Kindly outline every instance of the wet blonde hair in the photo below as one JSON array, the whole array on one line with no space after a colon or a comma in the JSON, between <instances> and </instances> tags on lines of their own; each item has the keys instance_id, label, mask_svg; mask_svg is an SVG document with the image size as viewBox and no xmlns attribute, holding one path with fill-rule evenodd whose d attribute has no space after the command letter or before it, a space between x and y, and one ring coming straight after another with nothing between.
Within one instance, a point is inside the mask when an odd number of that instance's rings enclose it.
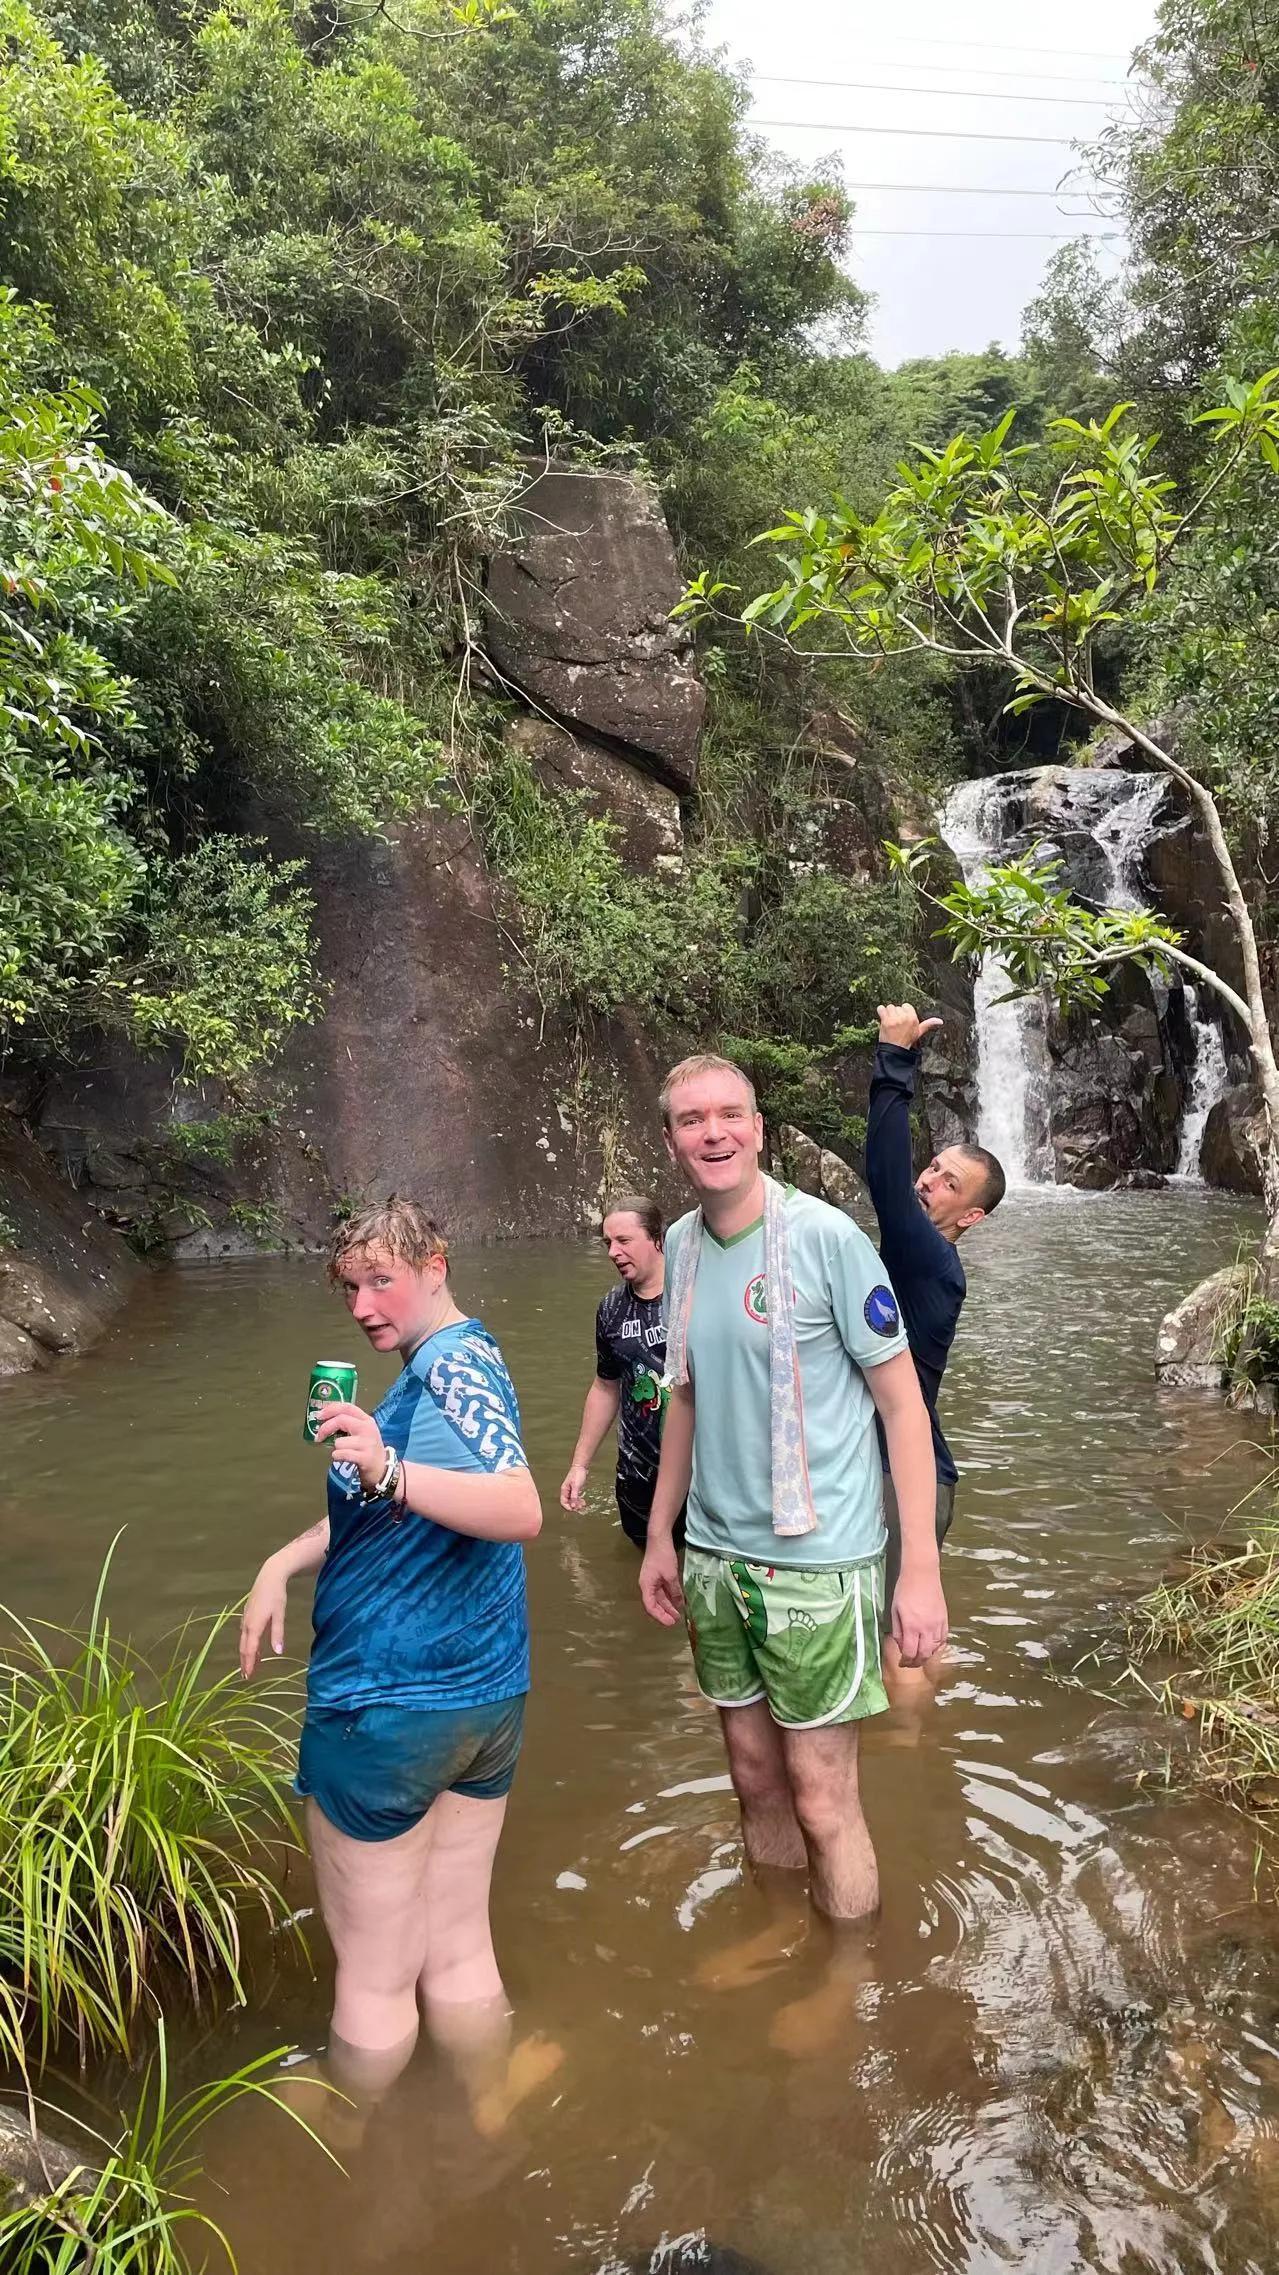
<instances>
[{"instance_id":1,"label":"wet blonde hair","mask_svg":"<svg viewBox=\"0 0 1279 2275\"><path fill-rule=\"evenodd\" d=\"M758 1106L754 1086L750 1078L740 1066L724 1057L711 1053L699 1053L687 1057L670 1070L663 1083L660 1094L660 1103L664 1125L670 1128L670 1101L673 1090L681 1084L707 1074L727 1073L737 1078L744 1086L749 1096L751 1113L758 1112Z\"/></svg>"},{"instance_id":2,"label":"wet blonde hair","mask_svg":"<svg viewBox=\"0 0 1279 2275\"><path fill-rule=\"evenodd\" d=\"M331 1235L327 1260L328 1277L333 1284L340 1282L342 1261L354 1253L379 1248L386 1250L396 1261L419 1270L435 1257L448 1258L448 1244L436 1220L416 1201L393 1193L384 1201L370 1205L341 1220Z\"/></svg>"}]
</instances>

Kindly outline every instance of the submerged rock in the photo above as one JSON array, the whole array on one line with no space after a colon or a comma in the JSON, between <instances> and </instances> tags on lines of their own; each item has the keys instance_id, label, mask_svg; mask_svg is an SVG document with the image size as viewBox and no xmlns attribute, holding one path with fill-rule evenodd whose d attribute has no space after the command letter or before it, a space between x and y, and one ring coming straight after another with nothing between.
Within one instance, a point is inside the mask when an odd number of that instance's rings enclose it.
<instances>
[{"instance_id":1,"label":"submerged rock","mask_svg":"<svg viewBox=\"0 0 1279 2275\"><path fill-rule=\"evenodd\" d=\"M83 2166L82 2160L62 2144L42 2133L34 2134L26 2120L17 2110L0 2107L0 2208L9 2209L34 2202L48 2194Z\"/></svg>"},{"instance_id":2,"label":"submerged rock","mask_svg":"<svg viewBox=\"0 0 1279 2275\"><path fill-rule=\"evenodd\" d=\"M1224 1337L1232 1317L1246 1299L1250 1283L1249 1267L1241 1263L1224 1268L1197 1285L1162 1322L1157 1342L1156 1373L1158 1380L1169 1387L1220 1389L1225 1379Z\"/></svg>"}]
</instances>

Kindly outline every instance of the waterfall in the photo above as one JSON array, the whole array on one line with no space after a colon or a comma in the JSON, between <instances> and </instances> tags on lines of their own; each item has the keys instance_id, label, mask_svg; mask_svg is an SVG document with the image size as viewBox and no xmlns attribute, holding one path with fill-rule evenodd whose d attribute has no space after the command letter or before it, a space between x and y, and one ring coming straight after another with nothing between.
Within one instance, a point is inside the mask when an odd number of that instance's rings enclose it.
<instances>
[{"instance_id":1,"label":"waterfall","mask_svg":"<svg viewBox=\"0 0 1279 2275\"><path fill-rule=\"evenodd\" d=\"M1103 906L1120 910L1144 910L1149 906L1141 887L1141 864L1158 808L1166 797L1166 779L1157 773L1132 777L1128 794L1110 806L1099 819L1089 817L1086 803L1077 806L1079 820L1103 852L1110 870ZM1105 783L1105 777L1099 773L1083 777L1090 783Z\"/></svg>"},{"instance_id":2,"label":"waterfall","mask_svg":"<svg viewBox=\"0 0 1279 2275\"><path fill-rule=\"evenodd\" d=\"M1190 1091L1186 1101L1180 1137L1180 1150L1175 1176L1183 1181L1198 1178L1202 1141L1209 1113L1228 1087L1229 1075L1220 1026L1201 1007L1198 991L1187 982L1185 986L1185 1004L1194 1044Z\"/></svg>"},{"instance_id":3,"label":"waterfall","mask_svg":"<svg viewBox=\"0 0 1279 2275\"><path fill-rule=\"evenodd\" d=\"M1010 983L1005 967L992 955L983 957L973 989L977 1042L978 1142L998 1156L1010 1188L1048 1181L1048 1147L1044 1010L1039 997L1001 1000ZM958 859L966 884L977 885L985 879L991 860L1004 850L1004 786L997 776L960 783L950 794L941 817L942 836Z\"/></svg>"}]
</instances>

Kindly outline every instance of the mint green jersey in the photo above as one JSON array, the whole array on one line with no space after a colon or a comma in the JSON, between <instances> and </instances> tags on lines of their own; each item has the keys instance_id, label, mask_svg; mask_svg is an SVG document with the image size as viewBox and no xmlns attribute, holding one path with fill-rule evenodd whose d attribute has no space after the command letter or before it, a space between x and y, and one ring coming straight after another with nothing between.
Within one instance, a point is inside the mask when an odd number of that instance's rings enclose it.
<instances>
[{"instance_id":1,"label":"mint green jersey","mask_svg":"<svg viewBox=\"0 0 1279 2275\"><path fill-rule=\"evenodd\" d=\"M798 1537L778 1537L772 1525L769 1353L763 1221L723 1243L705 1227L688 1331L689 1377L695 1400L695 1433L686 1536L696 1548L782 1567L817 1568L851 1563L880 1554L885 1542L879 1449L865 1372L908 1348L899 1308L873 1245L848 1217L821 1200L791 1192L786 1205L795 1295L794 1321L800 1368L807 1462L818 1528ZM677 1251L693 1220L685 1215L670 1229L666 1241L666 1287L672 1287Z\"/></svg>"}]
</instances>

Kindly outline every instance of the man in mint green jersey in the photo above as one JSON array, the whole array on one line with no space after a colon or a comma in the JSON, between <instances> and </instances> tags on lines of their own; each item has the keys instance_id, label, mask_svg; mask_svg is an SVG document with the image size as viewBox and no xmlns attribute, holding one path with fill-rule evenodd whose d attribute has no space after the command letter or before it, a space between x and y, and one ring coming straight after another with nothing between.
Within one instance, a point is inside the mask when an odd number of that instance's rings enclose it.
<instances>
[{"instance_id":1,"label":"man in mint green jersey","mask_svg":"<svg viewBox=\"0 0 1279 2275\"><path fill-rule=\"evenodd\" d=\"M681 1062L661 1092L667 1149L699 1203L666 1238L667 1376L671 1394L640 1586L646 1611L665 1626L686 1617L699 1687L719 1711L749 1859L756 1865L808 1868L814 1905L833 1919L858 1919L878 1907L877 1865L858 1796L858 1723L887 1706L878 1656L885 1536L876 1413L881 1417L901 1517L902 1561L889 1625L908 1666L940 1650L948 1632L934 1525L935 1478L930 1427L895 1296L873 1247L851 1220L822 1201L785 1189L760 1171L763 1129L750 1080L730 1061L704 1054ZM687 1546L682 1587L671 1531L687 1496Z\"/></svg>"}]
</instances>

